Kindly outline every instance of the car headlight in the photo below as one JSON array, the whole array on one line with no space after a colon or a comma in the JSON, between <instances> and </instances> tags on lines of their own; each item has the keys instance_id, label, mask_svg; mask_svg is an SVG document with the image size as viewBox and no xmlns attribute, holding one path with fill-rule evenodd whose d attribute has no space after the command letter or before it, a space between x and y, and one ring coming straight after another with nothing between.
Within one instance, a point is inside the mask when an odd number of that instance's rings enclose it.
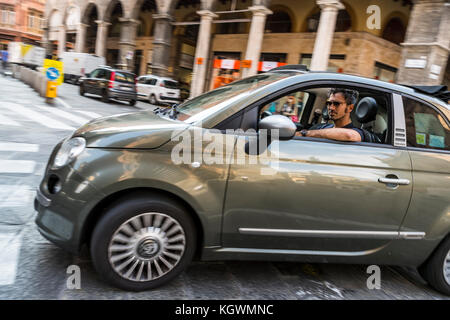
<instances>
[{"instance_id":1,"label":"car headlight","mask_svg":"<svg viewBox=\"0 0 450 320\"><path fill-rule=\"evenodd\" d=\"M64 141L57 153L54 160L53 164L53 168L57 169L62 167L68 164L84 151L86 144L85 138L77 137L71 139Z\"/></svg>"}]
</instances>

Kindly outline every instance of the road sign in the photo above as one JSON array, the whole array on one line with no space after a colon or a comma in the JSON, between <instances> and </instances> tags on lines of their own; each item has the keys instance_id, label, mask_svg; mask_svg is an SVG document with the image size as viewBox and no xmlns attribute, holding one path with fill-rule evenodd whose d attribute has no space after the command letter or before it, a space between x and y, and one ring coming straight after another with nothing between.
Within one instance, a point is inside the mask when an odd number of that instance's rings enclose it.
<instances>
[{"instance_id":1,"label":"road sign","mask_svg":"<svg viewBox=\"0 0 450 320\"><path fill-rule=\"evenodd\" d=\"M52 67L51 67L47 69L46 74L47 78L51 81L57 80L60 76L59 72L56 68Z\"/></svg>"},{"instance_id":2,"label":"road sign","mask_svg":"<svg viewBox=\"0 0 450 320\"><path fill-rule=\"evenodd\" d=\"M47 78L51 81L56 81L57 85L61 85L63 82L63 62L55 60L47 59L45 59L44 62L43 71Z\"/></svg>"},{"instance_id":3,"label":"road sign","mask_svg":"<svg viewBox=\"0 0 450 320\"><path fill-rule=\"evenodd\" d=\"M56 82L52 81L47 81L47 85L46 96L48 98L56 98L57 94L57 88L58 84Z\"/></svg>"}]
</instances>

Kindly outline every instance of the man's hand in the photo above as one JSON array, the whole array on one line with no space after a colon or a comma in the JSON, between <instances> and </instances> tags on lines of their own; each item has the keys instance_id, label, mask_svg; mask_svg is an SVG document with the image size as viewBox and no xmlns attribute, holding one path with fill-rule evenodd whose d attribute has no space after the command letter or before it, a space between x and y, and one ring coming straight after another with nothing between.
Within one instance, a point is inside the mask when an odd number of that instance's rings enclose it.
<instances>
[{"instance_id":1,"label":"man's hand","mask_svg":"<svg viewBox=\"0 0 450 320\"><path fill-rule=\"evenodd\" d=\"M306 136L309 137L329 139L333 140L342 141L361 142L361 135L356 131L351 129L343 128L327 128L329 129L313 130L308 130ZM301 136L301 133L296 133L297 136Z\"/></svg>"}]
</instances>

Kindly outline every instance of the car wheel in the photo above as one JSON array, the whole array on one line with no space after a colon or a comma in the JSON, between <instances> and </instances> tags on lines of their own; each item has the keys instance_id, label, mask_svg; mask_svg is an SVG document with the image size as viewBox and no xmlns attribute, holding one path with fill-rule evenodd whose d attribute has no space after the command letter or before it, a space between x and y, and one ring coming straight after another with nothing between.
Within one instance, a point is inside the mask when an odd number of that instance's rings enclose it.
<instances>
[{"instance_id":1,"label":"car wheel","mask_svg":"<svg viewBox=\"0 0 450 320\"><path fill-rule=\"evenodd\" d=\"M103 90L102 95L102 102L108 103L110 100L108 94L109 93L105 90Z\"/></svg>"},{"instance_id":2,"label":"car wheel","mask_svg":"<svg viewBox=\"0 0 450 320\"><path fill-rule=\"evenodd\" d=\"M90 247L93 264L98 273L110 284L122 289L132 291L140 291L155 288L168 282L184 270L192 260L196 246L196 233L195 226L189 214L179 205L163 195L140 194L136 196L123 199L109 207L94 229L91 241Z\"/></svg>"},{"instance_id":3,"label":"car wheel","mask_svg":"<svg viewBox=\"0 0 450 320\"><path fill-rule=\"evenodd\" d=\"M149 103L153 105L157 105L157 103L156 96L153 94L151 94L149 98Z\"/></svg>"},{"instance_id":4,"label":"car wheel","mask_svg":"<svg viewBox=\"0 0 450 320\"><path fill-rule=\"evenodd\" d=\"M432 287L438 291L447 295L450 295L450 236L443 241L428 260L419 268L419 272L422 276Z\"/></svg>"},{"instance_id":5,"label":"car wheel","mask_svg":"<svg viewBox=\"0 0 450 320\"><path fill-rule=\"evenodd\" d=\"M80 87L79 92L81 96L84 96L85 94L85 90L84 85L80 85Z\"/></svg>"},{"instance_id":6,"label":"car wheel","mask_svg":"<svg viewBox=\"0 0 450 320\"><path fill-rule=\"evenodd\" d=\"M130 100L129 103L130 106L134 106L136 104L136 100Z\"/></svg>"}]
</instances>

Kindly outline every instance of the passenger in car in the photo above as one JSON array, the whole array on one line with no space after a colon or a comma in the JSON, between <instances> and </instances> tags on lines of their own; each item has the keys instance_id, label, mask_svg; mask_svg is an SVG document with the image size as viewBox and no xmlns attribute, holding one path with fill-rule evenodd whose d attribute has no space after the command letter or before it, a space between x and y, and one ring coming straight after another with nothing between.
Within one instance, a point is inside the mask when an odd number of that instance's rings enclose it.
<instances>
[{"instance_id":1,"label":"passenger in car","mask_svg":"<svg viewBox=\"0 0 450 320\"><path fill-rule=\"evenodd\" d=\"M314 130L308 130L304 129L297 133L296 135L307 137L311 137L329 139L340 141L368 142L370 141L365 141L365 135L363 130L353 126L350 115L358 99L358 92L353 90L335 88L330 90L328 99L326 103L330 120L332 120L334 124L324 124L318 127Z\"/></svg>"}]
</instances>

